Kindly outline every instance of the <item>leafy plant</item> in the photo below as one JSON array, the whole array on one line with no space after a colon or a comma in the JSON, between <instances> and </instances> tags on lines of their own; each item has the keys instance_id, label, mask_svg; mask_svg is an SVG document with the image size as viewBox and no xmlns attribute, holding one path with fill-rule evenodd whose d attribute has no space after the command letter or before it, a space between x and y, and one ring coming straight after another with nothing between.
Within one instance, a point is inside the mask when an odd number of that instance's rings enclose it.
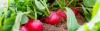
<instances>
[{"instance_id":1,"label":"leafy plant","mask_svg":"<svg viewBox=\"0 0 100 31\"><path fill-rule=\"evenodd\" d=\"M100 16L100 12L99 14L100 10L100 6L99 6L100 4L100 0L97 0L94 7L93 8L92 14L92 18L90 22L85 24L78 29L77 31L99 31L99 26L100 18L99 20ZM89 29L86 29L87 28Z\"/></svg>"},{"instance_id":2,"label":"leafy plant","mask_svg":"<svg viewBox=\"0 0 100 31\"><path fill-rule=\"evenodd\" d=\"M100 20L100 5L99 7L100 3L100 0L8 0L6 1L0 0L0 31L45 31L43 30L47 31L49 30L51 31L53 30L49 29L46 30L46 26L45 28L46 25L50 27L51 28L51 26L55 26L52 28L57 27L59 28L59 31L60 31L60 29L67 31L100 31L100 22L99 24ZM83 24L83 23L82 24L84 25L80 25L80 22L82 22L84 22L83 21L79 20L82 19L84 20L85 18L88 22ZM95 3L95 7L94 5ZM85 20L84 23L85 22L86 22ZM52 25L50 26L48 25ZM63 25L64 24L66 25Z\"/></svg>"},{"instance_id":3,"label":"leafy plant","mask_svg":"<svg viewBox=\"0 0 100 31\"><path fill-rule=\"evenodd\" d=\"M66 9L67 13L66 13L68 18L67 21L68 31L73 31L77 30L80 25L77 23L77 20L74 13L70 8L66 7Z\"/></svg>"}]
</instances>

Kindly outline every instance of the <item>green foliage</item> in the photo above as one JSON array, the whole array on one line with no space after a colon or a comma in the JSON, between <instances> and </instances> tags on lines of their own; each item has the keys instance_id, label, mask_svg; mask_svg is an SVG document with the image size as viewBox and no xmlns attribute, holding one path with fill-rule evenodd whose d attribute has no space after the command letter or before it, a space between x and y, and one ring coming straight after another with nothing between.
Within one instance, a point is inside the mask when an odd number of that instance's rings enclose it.
<instances>
[{"instance_id":1,"label":"green foliage","mask_svg":"<svg viewBox=\"0 0 100 31\"><path fill-rule=\"evenodd\" d=\"M91 16L92 16L91 12L88 10L82 5L82 8L84 13L83 14L88 22L89 21L91 20Z\"/></svg>"},{"instance_id":2,"label":"green foliage","mask_svg":"<svg viewBox=\"0 0 100 31\"><path fill-rule=\"evenodd\" d=\"M35 0L35 4L39 10L44 10L45 8L43 4L39 1Z\"/></svg>"},{"instance_id":3,"label":"green foliage","mask_svg":"<svg viewBox=\"0 0 100 31\"><path fill-rule=\"evenodd\" d=\"M30 6L28 4L30 3L29 0L16 0L15 2L16 8L17 6L17 11L21 11L26 12L27 10L27 6Z\"/></svg>"},{"instance_id":4,"label":"green foliage","mask_svg":"<svg viewBox=\"0 0 100 31\"><path fill-rule=\"evenodd\" d=\"M87 24L84 24L84 30L86 31L90 31L90 30Z\"/></svg>"},{"instance_id":5,"label":"green foliage","mask_svg":"<svg viewBox=\"0 0 100 31\"><path fill-rule=\"evenodd\" d=\"M47 0L40 0L40 1L43 5L44 6L46 11L44 11L45 15L48 16L50 15L49 8L48 10Z\"/></svg>"},{"instance_id":6,"label":"green foliage","mask_svg":"<svg viewBox=\"0 0 100 31\"><path fill-rule=\"evenodd\" d=\"M28 20L30 17L31 19L38 19L38 17L41 17L42 18L41 16L45 16L45 17L50 15L50 9L49 8L50 6L48 6L50 3L48 3L48 0L8 0L8 3L7 3L8 4L6 8L3 7L1 6L2 4L1 4L1 0L0 0L0 31L20 31L20 27L22 24L26 24L28 22ZM99 17L100 18L100 0L97 1L96 4L95 4L95 2L96 0L83 0L83 5L82 5L83 11L84 11L84 15L87 20L91 20L89 23L84 24L82 27L84 31L90 31L93 30L93 31L100 31L100 24L99 24L99 21L100 21ZM74 13L73 10L71 10L70 8L66 7L66 3L65 0L57 0L54 3L55 4L55 7L59 7L56 9L60 8L64 10L66 9L65 13L66 12L66 14L68 18L67 18L67 27L68 27L68 31L76 31L81 26L78 23ZM69 4L74 5L76 7L78 5L78 0L68 0ZM92 24L93 26L92 27L93 29L90 29L89 25ZM89 9L92 9L92 7L93 7L93 11L91 12L91 10L89 10ZM94 6L94 4L96 5ZM86 8L89 8L89 9ZM91 15L92 15L92 18ZM91 22L91 21L93 21ZM94 22L92 23L92 22ZM89 23L91 23L89 24ZM5 6L5 5L4 5ZM67 5L68 6L68 5ZM94 7L93 6L94 6ZM81 29L81 28L80 28Z\"/></svg>"},{"instance_id":7,"label":"green foliage","mask_svg":"<svg viewBox=\"0 0 100 31\"><path fill-rule=\"evenodd\" d=\"M83 0L83 4L87 7L93 7L96 1L97 0Z\"/></svg>"},{"instance_id":8,"label":"green foliage","mask_svg":"<svg viewBox=\"0 0 100 31\"><path fill-rule=\"evenodd\" d=\"M12 27L12 30L10 31L21 31L19 30L20 28L20 23L22 19L21 20L23 13L21 12L19 12L16 17L14 24Z\"/></svg>"},{"instance_id":9,"label":"green foliage","mask_svg":"<svg viewBox=\"0 0 100 31\"><path fill-rule=\"evenodd\" d=\"M100 18L99 20L100 16L100 0L97 0L94 7L93 8L91 21L90 21L87 23L81 26L78 30L79 31L85 30L86 31L100 31ZM84 28L83 29L83 27L84 27Z\"/></svg>"},{"instance_id":10,"label":"green foliage","mask_svg":"<svg viewBox=\"0 0 100 31\"><path fill-rule=\"evenodd\" d=\"M93 29L95 31L100 31L100 22L98 22L94 24L96 25L93 27Z\"/></svg>"},{"instance_id":11,"label":"green foliage","mask_svg":"<svg viewBox=\"0 0 100 31\"><path fill-rule=\"evenodd\" d=\"M67 6L72 5L76 7L78 4L78 0L68 0L69 3L66 5L69 5Z\"/></svg>"},{"instance_id":12,"label":"green foliage","mask_svg":"<svg viewBox=\"0 0 100 31\"><path fill-rule=\"evenodd\" d=\"M10 31L11 30L15 20L16 16L15 12L14 14L13 11L8 10L10 11L6 12L7 13L9 14L5 14L3 25L3 31Z\"/></svg>"},{"instance_id":13,"label":"green foliage","mask_svg":"<svg viewBox=\"0 0 100 31\"><path fill-rule=\"evenodd\" d=\"M28 17L25 15L23 15L21 19L21 24L26 24L28 21Z\"/></svg>"},{"instance_id":14,"label":"green foliage","mask_svg":"<svg viewBox=\"0 0 100 31\"><path fill-rule=\"evenodd\" d=\"M0 0L0 31L2 31L2 28L3 24L2 26L3 22L2 22L4 18L4 13L3 15L5 9L6 11L8 8L7 9L8 5L6 4L4 5L3 3L7 3L7 1L4 2L4 0Z\"/></svg>"},{"instance_id":15,"label":"green foliage","mask_svg":"<svg viewBox=\"0 0 100 31\"><path fill-rule=\"evenodd\" d=\"M98 1L97 1L92 11L92 18L97 15L100 9L100 2Z\"/></svg>"},{"instance_id":16,"label":"green foliage","mask_svg":"<svg viewBox=\"0 0 100 31\"><path fill-rule=\"evenodd\" d=\"M66 3L65 0L56 0L56 1L62 10L63 9L66 7Z\"/></svg>"},{"instance_id":17,"label":"green foliage","mask_svg":"<svg viewBox=\"0 0 100 31\"><path fill-rule=\"evenodd\" d=\"M77 21L74 13L70 8L66 7L66 9L67 13L66 13L68 18L67 21L68 31L74 31L78 29L80 25L79 25Z\"/></svg>"},{"instance_id":18,"label":"green foliage","mask_svg":"<svg viewBox=\"0 0 100 31\"><path fill-rule=\"evenodd\" d=\"M82 6L84 14L85 17L87 21L90 21L92 16L92 13L91 15L93 7L96 1L97 0L83 0L83 5Z\"/></svg>"}]
</instances>

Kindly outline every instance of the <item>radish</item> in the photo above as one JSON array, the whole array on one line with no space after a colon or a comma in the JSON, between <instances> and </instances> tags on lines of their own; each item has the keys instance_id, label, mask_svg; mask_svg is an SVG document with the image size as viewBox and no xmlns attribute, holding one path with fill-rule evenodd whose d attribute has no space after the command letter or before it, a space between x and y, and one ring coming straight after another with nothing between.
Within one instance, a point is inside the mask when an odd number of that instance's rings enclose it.
<instances>
[{"instance_id":1,"label":"radish","mask_svg":"<svg viewBox=\"0 0 100 31\"><path fill-rule=\"evenodd\" d=\"M42 22L39 21L41 20L36 20L30 19L28 23L27 22L26 26L28 29L28 31L43 31L43 26Z\"/></svg>"},{"instance_id":2,"label":"radish","mask_svg":"<svg viewBox=\"0 0 100 31\"><path fill-rule=\"evenodd\" d=\"M76 16L77 14L78 16L78 9L74 8L71 8Z\"/></svg>"},{"instance_id":3,"label":"radish","mask_svg":"<svg viewBox=\"0 0 100 31\"><path fill-rule=\"evenodd\" d=\"M52 12L50 16L46 18L46 23L53 25L56 25L60 23L60 18L57 14L56 12Z\"/></svg>"},{"instance_id":4,"label":"radish","mask_svg":"<svg viewBox=\"0 0 100 31\"><path fill-rule=\"evenodd\" d=\"M21 29L21 31L28 31L26 27L24 26L22 26Z\"/></svg>"},{"instance_id":5,"label":"radish","mask_svg":"<svg viewBox=\"0 0 100 31\"><path fill-rule=\"evenodd\" d=\"M58 9L57 12L58 16L60 16L61 20L65 20L65 22L67 17L65 12L60 9Z\"/></svg>"}]
</instances>

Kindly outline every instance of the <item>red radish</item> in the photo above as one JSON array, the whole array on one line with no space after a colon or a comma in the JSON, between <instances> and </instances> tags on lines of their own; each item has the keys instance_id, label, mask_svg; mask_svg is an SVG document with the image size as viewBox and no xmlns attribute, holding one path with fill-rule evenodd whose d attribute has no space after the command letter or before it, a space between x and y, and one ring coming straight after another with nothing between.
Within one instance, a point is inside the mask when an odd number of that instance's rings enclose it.
<instances>
[{"instance_id":1,"label":"red radish","mask_svg":"<svg viewBox=\"0 0 100 31\"><path fill-rule=\"evenodd\" d=\"M26 27L24 26L22 26L21 29L21 31L28 31Z\"/></svg>"},{"instance_id":2,"label":"red radish","mask_svg":"<svg viewBox=\"0 0 100 31\"><path fill-rule=\"evenodd\" d=\"M77 14L78 16L78 9L74 8L71 8L76 16Z\"/></svg>"},{"instance_id":3,"label":"red radish","mask_svg":"<svg viewBox=\"0 0 100 31\"><path fill-rule=\"evenodd\" d=\"M57 13L60 17L61 19L66 21L66 19L67 17L65 12L60 9L59 10L58 8Z\"/></svg>"},{"instance_id":4,"label":"red radish","mask_svg":"<svg viewBox=\"0 0 100 31\"><path fill-rule=\"evenodd\" d=\"M27 22L26 26L28 29L28 31L43 31L43 24L38 20L36 20L30 19L28 23Z\"/></svg>"},{"instance_id":5,"label":"red radish","mask_svg":"<svg viewBox=\"0 0 100 31\"><path fill-rule=\"evenodd\" d=\"M46 23L53 25L56 25L60 23L60 18L57 14L56 12L52 12L50 16L46 18Z\"/></svg>"}]
</instances>

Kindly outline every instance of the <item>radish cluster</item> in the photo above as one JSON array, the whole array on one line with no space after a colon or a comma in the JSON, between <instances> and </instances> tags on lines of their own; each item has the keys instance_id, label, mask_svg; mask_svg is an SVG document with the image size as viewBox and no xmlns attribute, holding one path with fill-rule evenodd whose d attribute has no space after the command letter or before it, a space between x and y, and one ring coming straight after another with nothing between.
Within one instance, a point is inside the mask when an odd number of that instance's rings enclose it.
<instances>
[{"instance_id":1,"label":"radish cluster","mask_svg":"<svg viewBox=\"0 0 100 31\"><path fill-rule=\"evenodd\" d=\"M50 14L50 16L47 16L44 20L45 22L45 23L53 25L57 25L61 23L61 21L66 21L67 20L67 16L65 12L60 9L56 10L58 11L52 11ZM29 20L25 25L21 27L21 31L43 31L43 27L44 29L43 24L44 22L42 22L39 20L29 19ZM72 9L76 16L78 13L77 9L72 8ZM41 19L42 19L42 18L41 17Z\"/></svg>"},{"instance_id":2,"label":"radish cluster","mask_svg":"<svg viewBox=\"0 0 100 31\"><path fill-rule=\"evenodd\" d=\"M48 24L55 25L59 24L62 20L66 20L66 16L65 12L62 11L62 10L59 10L51 12L50 16L47 16L44 21ZM21 27L21 31L43 31L43 27L44 29L43 24L40 20L29 19L29 20L25 25Z\"/></svg>"}]
</instances>

